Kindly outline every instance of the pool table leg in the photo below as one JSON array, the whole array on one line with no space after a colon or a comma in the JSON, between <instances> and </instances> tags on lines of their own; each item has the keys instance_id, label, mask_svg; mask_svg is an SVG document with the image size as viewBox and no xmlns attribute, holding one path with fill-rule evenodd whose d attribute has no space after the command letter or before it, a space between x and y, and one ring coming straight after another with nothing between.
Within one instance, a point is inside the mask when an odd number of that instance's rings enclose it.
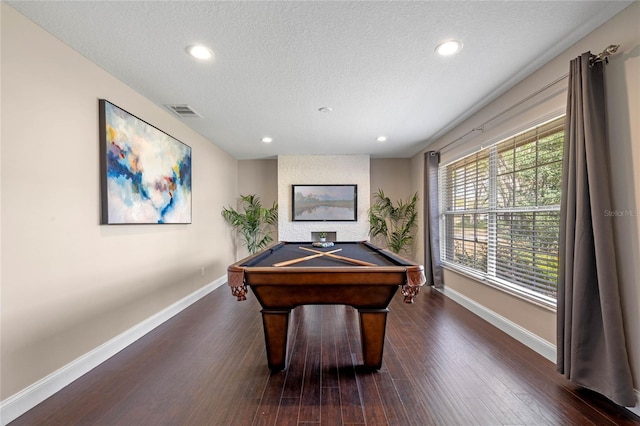
<instances>
[{"instance_id":1,"label":"pool table leg","mask_svg":"<svg viewBox=\"0 0 640 426\"><path fill-rule=\"evenodd\" d=\"M264 309L261 311L262 315L264 332L267 354L268 366L273 371L283 370L286 365L286 354L288 327L288 322L290 309L275 310L273 309Z\"/></svg>"},{"instance_id":2,"label":"pool table leg","mask_svg":"<svg viewBox=\"0 0 640 426\"><path fill-rule=\"evenodd\" d=\"M368 369L373 369L377 370L381 368L382 362L386 324L388 309L358 309L360 316L360 322L362 349L363 355L364 367Z\"/></svg>"}]
</instances>

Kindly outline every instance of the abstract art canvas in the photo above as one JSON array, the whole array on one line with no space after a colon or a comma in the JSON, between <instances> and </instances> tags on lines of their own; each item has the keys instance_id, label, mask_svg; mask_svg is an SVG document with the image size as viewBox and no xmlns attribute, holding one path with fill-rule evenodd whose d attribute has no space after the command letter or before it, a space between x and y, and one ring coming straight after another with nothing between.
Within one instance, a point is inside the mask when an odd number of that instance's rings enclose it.
<instances>
[{"instance_id":1,"label":"abstract art canvas","mask_svg":"<svg viewBox=\"0 0 640 426\"><path fill-rule=\"evenodd\" d=\"M167 134L106 100L99 100L101 185L102 195L101 224L191 224L191 199L192 195L191 166L191 148Z\"/></svg>"}]
</instances>

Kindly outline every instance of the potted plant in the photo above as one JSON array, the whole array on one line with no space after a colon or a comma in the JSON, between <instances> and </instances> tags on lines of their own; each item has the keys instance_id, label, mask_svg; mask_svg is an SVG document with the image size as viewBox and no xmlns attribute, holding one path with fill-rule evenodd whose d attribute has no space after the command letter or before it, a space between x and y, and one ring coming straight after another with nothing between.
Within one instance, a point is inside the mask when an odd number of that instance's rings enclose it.
<instances>
[{"instance_id":1,"label":"potted plant","mask_svg":"<svg viewBox=\"0 0 640 426\"><path fill-rule=\"evenodd\" d=\"M326 240L327 233L325 232L321 232L318 234L321 242L325 242Z\"/></svg>"},{"instance_id":2,"label":"potted plant","mask_svg":"<svg viewBox=\"0 0 640 426\"><path fill-rule=\"evenodd\" d=\"M418 197L417 192L405 201L401 200L397 201L396 206L384 193L380 188L374 196L373 202L368 212L370 226L369 233L372 238L379 237L384 241L388 249L395 253L399 253L402 251L408 251L408 247L413 243L414 236L417 226L417 220L418 214L416 208Z\"/></svg>"},{"instance_id":3,"label":"potted plant","mask_svg":"<svg viewBox=\"0 0 640 426\"><path fill-rule=\"evenodd\" d=\"M265 247L273 240L270 233L272 228L276 226L278 221L278 204L274 202L272 207L268 209L263 207L259 198L254 195L241 195L241 211L236 211L232 207L224 208L221 213L224 219L240 234L242 241L247 247L250 254L253 254Z\"/></svg>"}]
</instances>

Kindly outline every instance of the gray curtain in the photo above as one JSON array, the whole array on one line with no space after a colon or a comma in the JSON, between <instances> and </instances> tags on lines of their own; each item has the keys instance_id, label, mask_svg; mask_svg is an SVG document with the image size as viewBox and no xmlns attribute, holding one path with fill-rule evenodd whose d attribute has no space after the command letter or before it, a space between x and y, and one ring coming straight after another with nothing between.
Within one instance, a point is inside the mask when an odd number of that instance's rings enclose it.
<instances>
[{"instance_id":1,"label":"gray curtain","mask_svg":"<svg viewBox=\"0 0 640 426\"><path fill-rule=\"evenodd\" d=\"M434 151L429 151L425 153L424 176L424 213L425 271L428 285L432 285L437 288L441 288L444 286L442 269L440 257L439 230L439 206L438 183L439 153Z\"/></svg>"},{"instance_id":2,"label":"gray curtain","mask_svg":"<svg viewBox=\"0 0 640 426\"><path fill-rule=\"evenodd\" d=\"M604 214L605 210L611 209L605 107L603 62L593 62L593 56L588 52L570 62L562 184L557 320L557 370L572 382L602 394L621 406L635 406L635 400L631 372L626 348L621 309L613 234L612 219Z\"/></svg>"}]
</instances>

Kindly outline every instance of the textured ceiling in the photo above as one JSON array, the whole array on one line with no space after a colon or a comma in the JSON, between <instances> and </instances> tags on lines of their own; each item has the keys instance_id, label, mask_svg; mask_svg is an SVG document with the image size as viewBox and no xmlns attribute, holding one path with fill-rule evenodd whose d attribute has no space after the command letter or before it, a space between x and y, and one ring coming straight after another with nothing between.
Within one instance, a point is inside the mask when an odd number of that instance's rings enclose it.
<instances>
[{"instance_id":1,"label":"textured ceiling","mask_svg":"<svg viewBox=\"0 0 640 426\"><path fill-rule=\"evenodd\" d=\"M266 1L262 2L120 1L6 1L12 6L74 49L158 105L188 104L203 117L181 119L189 126L238 159L272 158L280 154L368 154L374 157L408 157L414 155L447 130L536 70L621 10L631 2L593 1L526 1L418 2ZM457 56L442 58L433 51L440 41L453 38L463 41L465 47ZM185 54L185 46L203 42L215 52L215 58L209 62L198 61ZM260 142L263 135L273 137L271 145ZM319 107L332 107L331 113L318 112ZM389 138L382 143L375 140L381 134Z\"/></svg>"}]
</instances>

